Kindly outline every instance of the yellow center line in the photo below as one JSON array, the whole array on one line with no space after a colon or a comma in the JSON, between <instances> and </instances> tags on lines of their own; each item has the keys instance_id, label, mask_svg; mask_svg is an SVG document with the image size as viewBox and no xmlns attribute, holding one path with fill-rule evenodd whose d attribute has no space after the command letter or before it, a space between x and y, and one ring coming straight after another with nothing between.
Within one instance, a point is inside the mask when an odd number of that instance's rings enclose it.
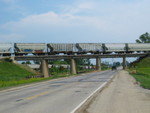
<instances>
[{"instance_id":1,"label":"yellow center line","mask_svg":"<svg viewBox=\"0 0 150 113\"><path fill-rule=\"evenodd\" d=\"M27 97L24 99L31 100L37 98L44 95L48 94L47 90L46 92L39 93L39 94L28 97Z\"/></svg>"}]
</instances>

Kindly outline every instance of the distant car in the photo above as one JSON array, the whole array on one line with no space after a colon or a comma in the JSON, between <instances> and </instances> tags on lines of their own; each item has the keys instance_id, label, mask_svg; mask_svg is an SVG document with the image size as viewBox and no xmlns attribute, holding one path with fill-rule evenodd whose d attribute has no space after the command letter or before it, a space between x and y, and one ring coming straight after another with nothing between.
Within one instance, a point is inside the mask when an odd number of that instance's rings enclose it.
<instances>
[{"instance_id":1,"label":"distant car","mask_svg":"<svg viewBox=\"0 0 150 113\"><path fill-rule=\"evenodd\" d=\"M117 70L116 66L112 66L112 70Z\"/></svg>"}]
</instances>

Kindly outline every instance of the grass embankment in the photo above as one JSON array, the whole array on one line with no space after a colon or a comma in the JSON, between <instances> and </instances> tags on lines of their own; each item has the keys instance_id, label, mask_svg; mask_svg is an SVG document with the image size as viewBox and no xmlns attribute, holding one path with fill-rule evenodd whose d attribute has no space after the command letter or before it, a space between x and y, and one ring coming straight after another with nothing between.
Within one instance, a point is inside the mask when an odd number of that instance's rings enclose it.
<instances>
[{"instance_id":1,"label":"grass embankment","mask_svg":"<svg viewBox=\"0 0 150 113\"><path fill-rule=\"evenodd\" d=\"M35 76L40 73L37 73L33 71L33 70L26 66L19 64L15 64L10 62L4 61L0 61L0 89L6 88L9 87L16 86L20 85L27 84L35 82L39 82L41 81L53 79L65 77L71 76L73 75L69 74L69 71L63 68L54 68L50 70L50 73L54 76L52 76L48 78L31 78L31 76Z\"/></svg>"},{"instance_id":2,"label":"grass embankment","mask_svg":"<svg viewBox=\"0 0 150 113\"><path fill-rule=\"evenodd\" d=\"M140 82L140 85L145 88L150 89L150 58L144 58L146 59L142 59L140 62L136 63L133 63L132 67L129 69L129 71L134 78L139 82Z\"/></svg>"},{"instance_id":3,"label":"grass embankment","mask_svg":"<svg viewBox=\"0 0 150 113\"><path fill-rule=\"evenodd\" d=\"M35 81L31 79L32 80L27 80L27 77L36 75L37 74L33 71L32 71L27 67L22 66L18 64L14 64L10 62L2 61L0 61L0 88L11 86L16 86L14 85L23 84L31 81Z\"/></svg>"},{"instance_id":4,"label":"grass embankment","mask_svg":"<svg viewBox=\"0 0 150 113\"><path fill-rule=\"evenodd\" d=\"M54 79L59 78L73 76L71 75L69 70L62 67L57 68L53 67L54 68L50 69L50 74L51 74L53 75L48 78L33 78L30 76L35 76L40 74L38 73L37 73L30 68L24 65L11 63L12 62L7 61L3 60L5 61L0 61L0 89L16 86L21 85L32 83L34 82L38 82L46 80ZM92 69L78 69L78 73L80 74L81 73L91 72L95 70ZM103 70L106 70L105 67L102 67Z\"/></svg>"}]
</instances>

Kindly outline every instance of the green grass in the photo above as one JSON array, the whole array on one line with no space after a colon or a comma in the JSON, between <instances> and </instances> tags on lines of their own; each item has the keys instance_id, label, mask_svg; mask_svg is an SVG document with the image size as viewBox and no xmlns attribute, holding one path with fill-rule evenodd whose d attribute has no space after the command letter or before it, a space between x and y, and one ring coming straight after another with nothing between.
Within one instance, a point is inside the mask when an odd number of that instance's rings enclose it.
<instances>
[{"instance_id":1,"label":"green grass","mask_svg":"<svg viewBox=\"0 0 150 113\"><path fill-rule=\"evenodd\" d=\"M14 64L10 62L1 61L0 64L0 81L6 81L19 80L23 79L27 76L29 76L36 75L34 73L30 72L23 68L18 65Z\"/></svg>"},{"instance_id":2,"label":"green grass","mask_svg":"<svg viewBox=\"0 0 150 113\"><path fill-rule=\"evenodd\" d=\"M143 88L150 89L150 76L142 74L137 74L139 73L135 74L132 74L133 77L139 82L140 82L140 84Z\"/></svg>"},{"instance_id":3,"label":"green grass","mask_svg":"<svg viewBox=\"0 0 150 113\"><path fill-rule=\"evenodd\" d=\"M134 78L139 82L140 82L140 85L144 88L150 89L150 58L146 58L144 59L135 65L137 66L133 68L133 67L129 69L129 71Z\"/></svg>"},{"instance_id":4,"label":"green grass","mask_svg":"<svg viewBox=\"0 0 150 113\"><path fill-rule=\"evenodd\" d=\"M23 85L31 83L40 82L47 80L49 80L59 78L72 76L73 75L65 74L57 74L59 75L51 76L48 78L34 78L26 79L18 80L4 81L0 81L0 88L3 89L10 87Z\"/></svg>"},{"instance_id":5,"label":"green grass","mask_svg":"<svg viewBox=\"0 0 150 113\"><path fill-rule=\"evenodd\" d=\"M36 79L26 79L26 77L32 76L36 74L36 73L33 72L26 67L22 66L18 64L15 64L10 62L4 61L0 61L0 88L2 88L10 86L14 86L20 84L28 83L30 82L34 82L38 80Z\"/></svg>"},{"instance_id":6,"label":"green grass","mask_svg":"<svg viewBox=\"0 0 150 113\"><path fill-rule=\"evenodd\" d=\"M4 88L12 86L20 85L29 83L34 82L36 82L41 81L46 79L40 78L32 78L30 79L19 80L5 81L0 81L0 88Z\"/></svg>"}]
</instances>

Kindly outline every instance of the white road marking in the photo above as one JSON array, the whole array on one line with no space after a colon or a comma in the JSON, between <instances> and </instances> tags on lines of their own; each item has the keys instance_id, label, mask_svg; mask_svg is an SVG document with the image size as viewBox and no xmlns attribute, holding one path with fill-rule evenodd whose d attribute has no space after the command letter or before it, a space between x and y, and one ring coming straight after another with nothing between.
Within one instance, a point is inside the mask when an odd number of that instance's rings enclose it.
<instances>
[{"instance_id":1,"label":"white road marking","mask_svg":"<svg viewBox=\"0 0 150 113\"><path fill-rule=\"evenodd\" d=\"M91 97L99 90L105 86L107 82L105 82L99 87L91 94L84 100L74 109L69 113L75 113L75 111L79 109L87 100Z\"/></svg>"},{"instance_id":2,"label":"white road marking","mask_svg":"<svg viewBox=\"0 0 150 113\"><path fill-rule=\"evenodd\" d=\"M104 87L114 76L114 75L110 77L110 80L105 82L101 85L91 94L84 100L74 109L69 113L75 113L75 111L79 109L86 101L87 103L87 100L91 97L98 91Z\"/></svg>"}]
</instances>

